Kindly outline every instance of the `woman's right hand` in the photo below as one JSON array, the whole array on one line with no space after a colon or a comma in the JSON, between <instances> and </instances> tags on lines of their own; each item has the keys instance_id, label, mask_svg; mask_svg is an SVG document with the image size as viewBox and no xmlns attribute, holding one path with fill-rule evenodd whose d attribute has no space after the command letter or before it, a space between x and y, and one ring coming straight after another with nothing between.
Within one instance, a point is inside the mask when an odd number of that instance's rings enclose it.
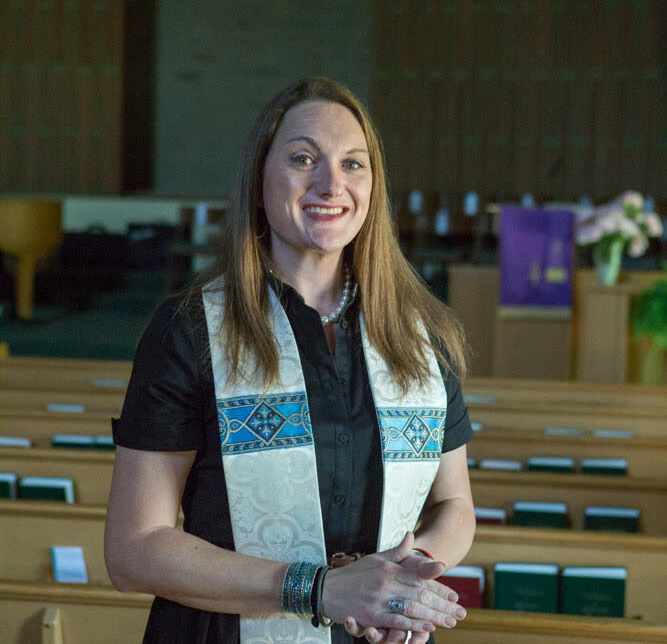
<instances>
[{"instance_id":1,"label":"woman's right hand","mask_svg":"<svg viewBox=\"0 0 667 644\"><path fill-rule=\"evenodd\" d=\"M337 623L345 623L350 616L359 628L390 629L416 633L430 631L436 626L450 627L456 625L456 619L465 616L465 610L449 597L456 598L455 593L435 580L445 569L440 562L420 562L417 566L413 560L412 549L415 536L409 531L398 546L382 552L366 556L347 566L329 571L325 578L322 601L324 615ZM390 599L404 600L404 611L400 614L390 612Z\"/></svg>"}]
</instances>

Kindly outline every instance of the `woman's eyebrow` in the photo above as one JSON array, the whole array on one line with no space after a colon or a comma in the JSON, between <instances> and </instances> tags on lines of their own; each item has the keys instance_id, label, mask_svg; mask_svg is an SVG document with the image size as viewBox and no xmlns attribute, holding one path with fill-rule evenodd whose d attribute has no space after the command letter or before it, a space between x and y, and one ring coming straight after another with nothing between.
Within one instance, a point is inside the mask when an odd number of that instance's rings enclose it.
<instances>
[{"instance_id":1,"label":"woman's eyebrow","mask_svg":"<svg viewBox=\"0 0 667 644\"><path fill-rule=\"evenodd\" d=\"M309 144L315 148L315 149L320 150L319 146L313 138L308 136L300 136L289 139L285 144L286 145L295 142L305 142ZM364 148L354 148L349 150L345 153L346 155L353 154L357 154L361 153L370 156L368 149Z\"/></svg>"}]
</instances>

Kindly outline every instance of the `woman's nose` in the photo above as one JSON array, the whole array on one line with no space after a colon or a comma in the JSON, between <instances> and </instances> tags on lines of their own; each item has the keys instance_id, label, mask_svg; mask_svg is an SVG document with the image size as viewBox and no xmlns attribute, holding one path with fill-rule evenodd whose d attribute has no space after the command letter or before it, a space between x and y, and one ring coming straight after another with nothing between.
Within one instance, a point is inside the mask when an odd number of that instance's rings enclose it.
<instances>
[{"instance_id":1,"label":"woman's nose","mask_svg":"<svg viewBox=\"0 0 667 644\"><path fill-rule=\"evenodd\" d=\"M344 178L342 169L331 163L324 162L320 164L317 180L316 187L318 195L325 197L335 197L340 196L343 192Z\"/></svg>"}]
</instances>

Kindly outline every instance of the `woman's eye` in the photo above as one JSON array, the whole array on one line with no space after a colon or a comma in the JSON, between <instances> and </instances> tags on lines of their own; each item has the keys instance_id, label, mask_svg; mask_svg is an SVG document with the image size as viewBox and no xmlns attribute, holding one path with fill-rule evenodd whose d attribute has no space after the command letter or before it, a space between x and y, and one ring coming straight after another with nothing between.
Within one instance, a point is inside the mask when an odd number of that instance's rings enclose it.
<instances>
[{"instance_id":1,"label":"woman's eye","mask_svg":"<svg viewBox=\"0 0 667 644\"><path fill-rule=\"evenodd\" d=\"M308 155L304 154L300 154L293 157L292 158L294 162L298 165L305 166L311 165L313 163L313 159Z\"/></svg>"},{"instance_id":2,"label":"woman's eye","mask_svg":"<svg viewBox=\"0 0 667 644\"><path fill-rule=\"evenodd\" d=\"M344 166L347 168L352 169L357 169L363 167L361 163L358 161L354 159L349 159L344 162Z\"/></svg>"}]
</instances>

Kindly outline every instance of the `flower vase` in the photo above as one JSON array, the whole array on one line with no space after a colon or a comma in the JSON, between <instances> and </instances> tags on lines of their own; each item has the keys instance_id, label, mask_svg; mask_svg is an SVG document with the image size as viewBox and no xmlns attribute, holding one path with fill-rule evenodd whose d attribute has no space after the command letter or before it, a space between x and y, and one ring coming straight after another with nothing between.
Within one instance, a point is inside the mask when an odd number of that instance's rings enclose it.
<instances>
[{"instance_id":1,"label":"flower vase","mask_svg":"<svg viewBox=\"0 0 667 644\"><path fill-rule=\"evenodd\" d=\"M625 241L623 239L609 238L600 241L593 249L593 259L597 274L601 283L606 286L612 286L617 283L620 269L623 250Z\"/></svg>"}]
</instances>

